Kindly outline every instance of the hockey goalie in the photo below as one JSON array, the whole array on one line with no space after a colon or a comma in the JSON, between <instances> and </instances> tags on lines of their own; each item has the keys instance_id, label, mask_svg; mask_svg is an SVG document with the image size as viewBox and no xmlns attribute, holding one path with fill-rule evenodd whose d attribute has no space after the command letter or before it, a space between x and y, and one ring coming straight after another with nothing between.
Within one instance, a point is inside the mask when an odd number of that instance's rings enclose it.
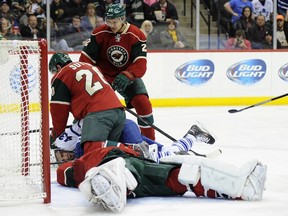
<instances>
[{"instance_id":1,"label":"hockey goalie","mask_svg":"<svg viewBox=\"0 0 288 216\"><path fill-rule=\"evenodd\" d=\"M175 196L184 195L187 191L191 191L198 197L203 197L229 199L237 200L258 201L262 199L262 196L266 177L267 167L257 160L250 160L240 167L233 166L216 160L201 157L186 155L174 155L161 158L160 164L147 159L140 158L138 153L131 149L123 147L105 147L107 148L96 149L86 154L73 162L68 162L60 166L57 170L57 182L63 186L78 187L87 200L93 203L102 205L106 209L116 212L122 212L126 204L126 198L154 196Z\"/></svg>"}]
</instances>

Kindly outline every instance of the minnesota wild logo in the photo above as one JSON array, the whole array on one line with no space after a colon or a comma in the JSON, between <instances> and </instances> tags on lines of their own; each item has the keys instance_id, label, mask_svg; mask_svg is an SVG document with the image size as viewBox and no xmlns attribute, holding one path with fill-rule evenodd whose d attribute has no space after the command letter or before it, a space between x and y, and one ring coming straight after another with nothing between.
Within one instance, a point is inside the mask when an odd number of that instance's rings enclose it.
<instances>
[{"instance_id":1,"label":"minnesota wild logo","mask_svg":"<svg viewBox=\"0 0 288 216\"><path fill-rule=\"evenodd\" d=\"M114 65L117 67L121 67L125 65L127 63L128 59L128 53L126 49L121 46L119 46L115 45L108 48L107 52L109 61Z\"/></svg>"}]
</instances>

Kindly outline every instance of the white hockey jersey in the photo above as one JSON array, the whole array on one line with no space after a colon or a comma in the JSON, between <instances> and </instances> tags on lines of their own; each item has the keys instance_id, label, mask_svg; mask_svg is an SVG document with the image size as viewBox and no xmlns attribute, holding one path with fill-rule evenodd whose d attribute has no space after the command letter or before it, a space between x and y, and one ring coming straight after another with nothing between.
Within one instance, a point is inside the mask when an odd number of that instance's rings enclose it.
<instances>
[{"instance_id":1,"label":"white hockey jersey","mask_svg":"<svg viewBox=\"0 0 288 216\"><path fill-rule=\"evenodd\" d=\"M271 16L271 15L273 12L273 1L271 0L265 0L264 6L260 0L252 0L252 4L254 9L253 12L253 14L255 18L259 15L261 14L265 16L265 21L266 21L270 20Z\"/></svg>"}]
</instances>

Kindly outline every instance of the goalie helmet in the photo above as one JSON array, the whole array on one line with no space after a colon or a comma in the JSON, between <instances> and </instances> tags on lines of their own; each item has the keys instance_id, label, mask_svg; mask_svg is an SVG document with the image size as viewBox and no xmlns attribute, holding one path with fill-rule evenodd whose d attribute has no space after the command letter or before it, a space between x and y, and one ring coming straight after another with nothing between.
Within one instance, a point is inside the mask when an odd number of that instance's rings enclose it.
<instances>
[{"instance_id":1,"label":"goalie helmet","mask_svg":"<svg viewBox=\"0 0 288 216\"><path fill-rule=\"evenodd\" d=\"M108 6L106 14L105 13L105 18L108 19L120 18L125 16L126 15L126 11L123 5L119 3L115 4L111 4Z\"/></svg>"},{"instance_id":2,"label":"goalie helmet","mask_svg":"<svg viewBox=\"0 0 288 216\"><path fill-rule=\"evenodd\" d=\"M49 62L49 71L52 73L56 73L58 70L57 65L61 66L62 67L71 62L72 62L72 61L68 54L67 53L63 53L60 52L53 54Z\"/></svg>"}]
</instances>

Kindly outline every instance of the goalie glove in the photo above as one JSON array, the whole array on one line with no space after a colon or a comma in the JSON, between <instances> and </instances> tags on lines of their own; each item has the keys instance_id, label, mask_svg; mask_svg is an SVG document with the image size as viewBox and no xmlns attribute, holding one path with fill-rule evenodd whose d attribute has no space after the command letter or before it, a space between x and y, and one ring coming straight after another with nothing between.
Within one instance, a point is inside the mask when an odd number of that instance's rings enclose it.
<instances>
[{"instance_id":1,"label":"goalie glove","mask_svg":"<svg viewBox=\"0 0 288 216\"><path fill-rule=\"evenodd\" d=\"M127 196L127 188L130 192L135 189L137 185L137 181L129 170L125 166L125 161L123 158L119 157L108 162L98 167L91 168L86 174L85 179L79 186L80 190L86 198L91 202L97 204L101 204L105 209L109 209L114 212L121 212L126 204Z\"/></svg>"},{"instance_id":2,"label":"goalie glove","mask_svg":"<svg viewBox=\"0 0 288 216\"><path fill-rule=\"evenodd\" d=\"M124 71L122 72L118 75L115 78L112 84L112 87L113 89L118 91L121 92L125 90L129 84L133 83L132 82L135 78L134 74L128 71Z\"/></svg>"}]
</instances>

